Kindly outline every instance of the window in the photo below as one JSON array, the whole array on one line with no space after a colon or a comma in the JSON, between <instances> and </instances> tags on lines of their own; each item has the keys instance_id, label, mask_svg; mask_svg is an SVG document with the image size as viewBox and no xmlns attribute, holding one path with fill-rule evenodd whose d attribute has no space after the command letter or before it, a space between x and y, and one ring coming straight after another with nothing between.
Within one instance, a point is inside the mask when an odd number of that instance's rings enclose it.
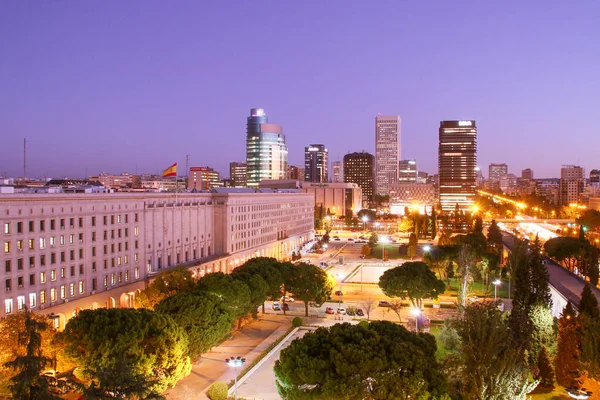
<instances>
[{"instance_id":1,"label":"window","mask_svg":"<svg viewBox=\"0 0 600 400\"><path fill-rule=\"evenodd\" d=\"M46 259L45 255L40 255L40 264L41 266L45 266L46 264Z\"/></svg>"},{"instance_id":2,"label":"window","mask_svg":"<svg viewBox=\"0 0 600 400\"><path fill-rule=\"evenodd\" d=\"M125 242L125 249L126 251L129 250L128 242Z\"/></svg>"},{"instance_id":3,"label":"window","mask_svg":"<svg viewBox=\"0 0 600 400\"><path fill-rule=\"evenodd\" d=\"M134 229L134 236L135 236L137 237L139 233L139 229L140 228L136 227Z\"/></svg>"},{"instance_id":4,"label":"window","mask_svg":"<svg viewBox=\"0 0 600 400\"><path fill-rule=\"evenodd\" d=\"M55 302L57 298L57 293L56 288L51 288L50 291L50 300L51 302Z\"/></svg>"},{"instance_id":5,"label":"window","mask_svg":"<svg viewBox=\"0 0 600 400\"><path fill-rule=\"evenodd\" d=\"M134 271L134 279L139 279L140 275L139 272L139 267L136 267Z\"/></svg>"},{"instance_id":6,"label":"window","mask_svg":"<svg viewBox=\"0 0 600 400\"><path fill-rule=\"evenodd\" d=\"M61 262L65 262L66 260L66 256L65 252L62 252L60 253L61 257Z\"/></svg>"},{"instance_id":7,"label":"window","mask_svg":"<svg viewBox=\"0 0 600 400\"><path fill-rule=\"evenodd\" d=\"M95 272L96 270L96 262L92 262L92 271Z\"/></svg>"},{"instance_id":8,"label":"window","mask_svg":"<svg viewBox=\"0 0 600 400\"><path fill-rule=\"evenodd\" d=\"M66 287L65 285L61 285L60 288L60 293L61 299L67 298L66 297Z\"/></svg>"},{"instance_id":9,"label":"window","mask_svg":"<svg viewBox=\"0 0 600 400\"><path fill-rule=\"evenodd\" d=\"M71 297L75 295L75 284L73 283L72 282L69 286L69 294Z\"/></svg>"},{"instance_id":10,"label":"window","mask_svg":"<svg viewBox=\"0 0 600 400\"><path fill-rule=\"evenodd\" d=\"M51 276L51 281L56 281L56 272L55 270L51 270L50 272Z\"/></svg>"},{"instance_id":11,"label":"window","mask_svg":"<svg viewBox=\"0 0 600 400\"><path fill-rule=\"evenodd\" d=\"M128 263L128 255L126 255L125 254L123 263L127 265Z\"/></svg>"},{"instance_id":12,"label":"window","mask_svg":"<svg viewBox=\"0 0 600 400\"><path fill-rule=\"evenodd\" d=\"M60 237L60 243L61 245L65 245L65 237L66 236L62 235Z\"/></svg>"},{"instance_id":13,"label":"window","mask_svg":"<svg viewBox=\"0 0 600 400\"><path fill-rule=\"evenodd\" d=\"M8 222L4 224L4 232L5 234L9 234L11 233L11 229L10 222Z\"/></svg>"},{"instance_id":14,"label":"window","mask_svg":"<svg viewBox=\"0 0 600 400\"><path fill-rule=\"evenodd\" d=\"M74 243L74 236L75 235L71 234L69 236L69 243L72 244Z\"/></svg>"},{"instance_id":15,"label":"window","mask_svg":"<svg viewBox=\"0 0 600 400\"><path fill-rule=\"evenodd\" d=\"M118 275L118 282L121 283L122 281L122 272L119 272Z\"/></svg>"},{"instance_id":16,"label":"window","mask_svg":"<svg viewBox=\"0 0 600 400\"><path fill-rule=\"evenodd\" d=\"M109 239L108 238L108 231L105 230L103 234L104 241L105 240Z\"/></svg>"},{"instance_id":17,"label":"window","mask_svg":"<svg viewBox=\"0 0 600 400\"><path fill-rule=\"evenodd\" d=\"M55 220L53 219L51 220L50 221L50 230L55 230Z\"/></svg>"},{"instance_id":18,"label":"window","mask_svg":"<svg viewBox=\"0 0 600 400\"><path fill-rule=\"evenodd\" d=\"M83 233L79 233L78 236L79 243L83 243Z\"/></svg>"},{"instance_id":19,"label":"window","mask_svg":"<svg viewBox=\"0 0 600 400\"><path fill-rule=\"evenodd\" d=\"M83 219L81 216L78 220L78 222L79 228L83 228Z\"/></svg>"},{"instance_id":20,"label":"window","mask_svg":"<svg viewBox=\"0 0 600 400\"><path fill-rule=\"evenodd\" d=\"M111 285L115 285L116 281L115 273L112 273L111 276Z\"/></svg>"},{"instance_id":21,"label":"window","mask_svg":"<svg viewBox=\"0 0 600 400\"><path fill-rule=\"evenodd\" d=\"M128 237L128 228L125 228L124 231L124 236L127 237Z\"/></svg>"},{"instance_id":22,"label":"window","mask_svg":"<svg viewBox=\"0 0 600 400\"><path fill-rule=\"evenodd\" d=\"M122 258L120 255L117 259L117 263L119 266L122 265Z\"/></svg>"},{"instance_id":23,"label":"window","mask_svg":"<svg viewBox=\"0 0 600 400\"><path fill-rule=\"evenodd\" d=\"M75 266L71 266L70 269L70 276L73 277L75 276Z\"/></svg>"},{"instance_id":24,"label":"window","mask_svg":"<svg viewBox=\"0 0 600 400\"><path fill-rule=\"evenodd\" d=\"M104 216L103 219L103 223L106 227L108 220L107 216Z\"/></svg>"},{"instance_id":25,"label":"window","mask_svg":"<svg viewBox=\"0 0 600 400\"><path fill-rule=\"evenodd\" d=\"M91 223L92 227L95 227L96 225L96 217L94 216L92 217L91 218Z\"/></svg>"},{"instance_id":26,"label":"window","mask_svg":"<svg viewBox=\"0 0 600 400\"><path fill-rule=\"evenodd\" d=\"M12 289L12 283L11 279L6 279L5 282L5 290L7 291L11 291Z\"/></svg>"},{"instance_id":27,"label":"window","mask_svg":"<svg viewBox=\"0 0 600 400\"><path fill-rule=\"evenodd\" d=\"M125 223L128 223L128 214L125 214Z\"/></svg>"},{"instance_id":28,"label":"window","mask_svg":"<svg viewBox=\"0 0 600 400\"><path fill-rule=\"evenodd\" d=\"M107 287L108 285L108 275L105 275L103 279L103 283L104 287Z\"/></svg>"},{"instance_id":29,"label":"window","mask_svg":"<svg viewBox=\"0 0 600 400\"><path fill-rule=\"evenodd\" d=\"M11 260L6 260L5 263L5 272L11 272Z\"/></svg>"},{"instance_id":30,"label":"window","mask_svg":"<svg viewBox=\"0 0 600 400\"><path fill-rule=\"evenodd\" d=\"M23 223L21 222L17 222L17 233L23 233Z\"/></svg>"},{"instance_id":31,"label":"window","mask_svg":"<svg viewBox=\"0 0 600 400\"><path fill-rule=\"evenodd\" d=\"M84 274L84 266L85 265L81 264L79 266L79 274L82 275Z\"/></svg>"},{"instance_id":32,"label":"window","mask_svg":"<svg viewBox=\"0 0 600 400\"><path fill-rule=\"evenodd\" d=\"M45 229L45 221L43 220L39 222L40 232L43 232Z\"/></svg>"},{"instance_id":33,"label":"window","mask_svg":"<svg viewBox=\"0 0 600 400\"><path fill-rule=\"evenodd\" d=\"M52 248L53 245L54 247L56 243L55 242L55 237L53 236L51 236L49 240L49 243Z\"/></svg>"},{"instance_id":34,"label":"window","mask_svg":"<svg viewBox=\"0 0 600 400\"><path fill-rule=\"evenodd\" d=\"M112 216L111 217L111 225L115 223L115 219L114 215Z\"/></svg>"},{"instance_id":35,"label":"window","mask_svg":"<svg viewBox=\"0 0 600 400\"><path fill-rule=\"evenodd\" d=\"M135 253L134 256L134 261L137 263L139 260L138 253Z\"/></svg>"},{"instance_id":36,"label":"window","mask_svg":"<svg viewBox=\"0 0 600 400\"><path fill-rule=\"evenodd\" d=\"M69 224L70 228L74 228L74 218L70 218L69 220Z\"/></svg>"},{"instance_id":37,"label":"window","mask_svg":"<svg viewBox=\"0 0 600 400\"><path fill-rule=\"evenodd\" d=\"M23 288L24 284L24 278L22 277L18 277L17 280L18 286L19 288Z\"/></svg>"},{"instance_id":38,"label":"window","mask_svg":"<svg viewBox=\"0 0 600 400\"><path fill-rule=\"evenodd\" d=\"M18 296L17 299L18 310L22 310L24 309L26 305L25 300L25 296Z\"/></svg>"},{"instance_id":39,"label":"window","mask_svg":"<svg viewBox=\"0 0 600 400\"><path fill-rule=\"evenodd\" d=\"M125 281L128 282L129 280L129 270L126 270L125 273Z\"/></svg>"},{"instance_id":40,"label":"window","mask_svg":"<svg viewBox=\"0 0 600 400\"><path fill-rule=\"evenodd\" d=\"M39 241L40 245L40 249L45 249L46 245L46 241L45 238L40 238Z\"/></svg>"},{"instance_id":41,"label":"window","mask_svg":"<svg viewBox=\"0 0 600 400\"><path fill-rule=\"evenodd\" d=\"M108 245L104 245L104 255L107 255L108 253Z\"/></svg>"},{"instance_id":42,"label":"window","mask_svg":"<svg viewBox=\"0 0 600 400\"><path fill-rule=\"evenodd\" d=\"M33 232L35 231L34 226L34 221L29 221L28 225L30 226L28 228L29 232Z\"/></svg>"},{"instance_id":43,"label":"window","mask_svg":"<svg viewBox=\"0 0 600 400\"><path fill-rule=\"evenodd\" d=\"M136 250L138 249L139 245L138 241L136 240L134 244L136 244L134 246Z\"/></svg>"},{"instance_id":44,"label":"window","mask_svg":"<svg viewBox=\"0 0 600 400\"><path fill-rule=\"evenodd\" d=\"M19 270L23 270L23 260L24 259L20 258L18 259L17 260L17 269Z\"/></svg>"},{"instance_id":45,"label":"window","mask_svg":"<svg viewBox=\"0 0 600 400\"><path fill-rule=\"evenodd\" d=\"M11 299L6 299L5 302L5 313L8 314L12 313L13 309L13 300Z\"/></svg>"},{"instance_id":46,"label":"window","mask_svg":"<svg viewBox=\"0 0 600 400\"><path fill-rule=\"evenodd\" d=\"M92 290L96 290L97 288L97 278L93 278L92 281Z\"/></svg>"},{"instance_id":47,"label":"window","mask_svg":"<svg viewBox=\"0 0 600 400\"><path fill-rule=\"evenodd\" d=\"M60 229L65 229L65 219L60 219Z\"/></svg>"},{"instance_id":48,"label":"window","mask_svg":"<svg viewBox=\"0 0 600 400\"><path fill-rule=\"evenodd\" d=\"M70 250L70 260L73 261L75 260L75 250Z\"/></svg>"},{"instance_id":49,"label":"window","mask_svg":"<svg viewBox=\"0 0 600 400\"><path fill-rule=\"evenodd\" d=\"M92 241L96 241L96 232L92 232Z\"/></svg>"},{"instance_id":50,"label":"window","mask_svg":"<svg viewBox=\"0 0 600 400\"><path fill-rule=\"evenodd\" d=\"M6 253L10 253L11 249L11 242L9 241L5 241L4 244L4 252Z\"/></svg>"},{"instance_id":51,"label":"window","mask_svg":"<svg viewBox=\"0 0 600 400\"><path fill-rule=\"evenodd\" d=\"M60 269L60 272L61 278L65 278L66 276L66 271L64 267Z\"/></svg>"},{"instance_id":52,"label":"window","mask_svg":"<svg viewBox=\"0 0 600 400\"><path fill-rule=\"evenodd\" d=\"M37 306L36 299L36 293L30 293L29 296L29 304L30 308L33 308Z\"/></svg>"},{"instance_id":53,"label":"window","mask_svg":"<svg viewBox=\"0 0 600 400\"><path fill-rule=\"evenodd\" d=\"M118 215L117 218L117 223L120 224L121 222L121 215Z\"/></svg>"},{"instance_id":54,"label":"window","mask_svg":"<svg viewBox=\"0 0 600 400\"><path fill-rule=\"evenodd\" d=\"M31 286L35 285L35 274L30 274L29 279L29 285Z\"/></svg>"},{"instance_id":55,"label":"window","mask_svg":"<svg viewBox=\"0 0 600 400\"><path fill-rule=\"evenodd\" d=\"M42 284L46 283L46 273L44 272L40 272L40 283Z\"/></svg>"},{"instance_id":56,"label":"window","mask_svg":"<svg viewBox=\"0 0 600 400\"><path fill-rule=\"evenodd\" d=\"M79 285L78 283L79 289L79 294L83 294L84 292L84 283L83 281L79 281Z\"/></svg>"},{"instance_id":57,"label":"window","mask_svg":"<svg viewBox=\"0 0 600 400\"><path fill-rule=\"evenodd\" d=\"M46 292L45 290L41 290L40 293L40 302L41 304L45 304L46 302Z\"/></svg>"},{"instance_id":58,"label":"window","mask_svg":"<svg viewBox=\"0 0 600 400\"><path fill-rule=\"evenodd\" d=\"M96 247L92 247L92 256L96 256Z\"/></svg>"},{"instance_id":59,"label":"window","mask_svg":"<svg viewBox=\"0 0 600 400\"><path fill-rule=\"evenodd\" d=\"M56 263L56 253L51 253L50 256L50 263L51 265Z\"/></svg>"},{"instance_id":60,"label":"window","mask_svg":"<svg viewBox=\"0 0 600 400\"><path fill-rule=\"evenodd\" d=\"M134 215L134 222L138 222L138 215L136 212Z\"/></svg>"},{"instance_id":61,"label":"window","mask_svg":"<svg viewBox=\"0 0 600 400\"><path fill-rule=\"evenodd\" d=\"M34 250L35 239L34 241L34 239L30 239L29 238L28 243L29 250Z\"/></svg>"},{"instance_id":62,"label":"window","mask_svg":"<svg viewBox=\"0 0 600 400\"><path fill-rule=\"evenodd\" d=\"M29 264L30 268L35 268L35 258L34 256L30 256L29 259Z\"/></svg>"},{"instance_id":63,"label":"window","mask_svg":"<svg viewBox=\"0 0 600 400\"><path fill-rule=\"evenodd\" d=\"M84 255L83 253L83 249L79 249L79 259L83 259Z\"/></svg>"}]
</instances>

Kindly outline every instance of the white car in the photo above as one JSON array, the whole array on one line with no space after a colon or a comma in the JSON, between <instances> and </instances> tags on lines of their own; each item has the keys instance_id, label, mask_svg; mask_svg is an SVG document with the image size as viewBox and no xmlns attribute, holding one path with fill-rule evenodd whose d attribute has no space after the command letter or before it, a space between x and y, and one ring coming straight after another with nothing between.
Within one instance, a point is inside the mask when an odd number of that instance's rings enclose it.
<instances>
[{"instance_id":1,"label":"white car","mask_svg":"<svg viewBox=\"0 0 600 400\"><path fill-rule=\"evenodd\" d=\"M288 296L282 296L280 300L281 302L285 302L290 303L295 301L296 300L292 297Z\"/></svg>"},{"instance_id":2,"label":"white car","mask_svg":"<svg viewBox=\"0 0 600 400\"><path fill-rule=\"evenodd\" d=\"M346 313L346 309L342 307L340 307L337 309L337 313L340 314L345 315Z\"/></svg>"},{"instance_id":3,"label":"white car","mask_svg":"<svg viewBox=\"0 0 600 400\"><path fill-rule=\"evenodd\" d=\"M272 307L274 311L281 311L281 307L279 303L275 301L274 303L273 301L273 305Z\"/></svg>"}]
</instances>

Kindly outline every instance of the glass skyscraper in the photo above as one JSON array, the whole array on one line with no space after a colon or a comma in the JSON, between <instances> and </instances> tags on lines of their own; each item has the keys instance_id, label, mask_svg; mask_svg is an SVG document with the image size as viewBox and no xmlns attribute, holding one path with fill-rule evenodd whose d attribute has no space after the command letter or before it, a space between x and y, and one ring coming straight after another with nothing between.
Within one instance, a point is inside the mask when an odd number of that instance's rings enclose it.
<instances>
[{"instance_id":1,"label":"glass skyscraper","mask_svg":"<svg viewBox=\"0 0 600 400\"><path fill-rule=\"evenodd\" d=\"M250 115L247 119L247 183L248 187L258 187L261 180L269 180L286 179L287 175L288 159L288 150L282 130L282 125L270 124L263 108L253 108Z\"/></svg>"},{"instance_id":2,"label":"glass skyscraper","mask_svg":"<svg viewBox=\"0 0 600 400\"><path fill-rule=\"evenodd\" d=\"M308 147L305 147L305 182L322 183L328 182L328 150L323 144L312 144Z\"/></svg>"}]
</instances>

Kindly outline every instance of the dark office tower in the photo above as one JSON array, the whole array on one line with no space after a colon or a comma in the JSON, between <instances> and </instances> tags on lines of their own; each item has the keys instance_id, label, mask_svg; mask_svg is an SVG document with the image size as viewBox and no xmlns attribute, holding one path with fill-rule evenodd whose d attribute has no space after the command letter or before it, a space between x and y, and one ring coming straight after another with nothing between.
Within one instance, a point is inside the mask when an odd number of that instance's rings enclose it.
<instances>
[{"instance_id":1,"label":"dark office tower","mask_svg":"<svg viewBox=\"0 0 600 400\"><path fill-rule=\"evenodd\" d=\"M590 183L596 185L597 187L599 183L600 185L600 170L596 169L592 169L590 172Z\"/></svg>"},{"instance_id":2,"label":"dark office tower","mask_svg":"<svg viewBox=\"0 0 600 400\"><path fill-rule=\"evenodd\" d=\"M305 182L322 183L328 182L328 150L323 144L312 144L305 148Z\"/></svg>"},{"instance_id":3,"label":"dark office tower","mask_svg":"<svg viewBox=\"0 0 600 400\"><path fill-rule=\"evenodd\" d=\"M232 187L247 187L247 164L242 162L230 162L230 179Z\"/></svg>"},{"instance_id":4,"label":"dark office tower","mask_svg":"<svg viewBox=\"0 0 600 400\"><path fill-rule=\"evenodd\" d=\"M522 169L522 174L521 178L523 179L532 180L534 179L534 172L532 169L528 168L523 170Z\"/></svg>"},{"instance_id":5,"label":"dark office tower","mask_svg":"<svg viewBox=\"0 0 600 400\"><path fill-rule=\"evenodd\" d=\"M263 109L259 108L252 108L251 115L247 119L247 187L258 187L261 180L271 180L286 179L287 175L288 157L288 150L282 130L282 125L268 124L268 119Z\"/></svg>"},{"instance_id":6,"label":"dark office tower","mask_svg":"<svg viewBox=\"0 0 600 400\"><path fill-rule=\"evenodd\" d=\"M418 179L417 163L416 160L400 160L399 164L398 183L417 183Z\"/></svg>"},{"instance_id":7,"label":"dark office tower","mask_svg":"<svg viewBox=\"0 0 600 400\"><path fill-rule=\"evenodd\" d=\"M462 121L441 121L439 131L439 160L438 164L439 186L439 197L442 209L447 212L451 212L455 210L457 203L460 210L470 211L473 205L476 192L477 142L476 120L464 120Z\"/></svg>"},{"instance_id":8,"label":"dark office tower","mask_svg":"<svg viewBox=\"0 0 600 400\"><path fill-rule=\"evenodd\" d=\"M364 151L360 153L357 152L348 154L344 156L344 182L349 183L355 183L362 189L363 207L367 207L374 202L374 156Z\"/></svg>"},{"instance_id":9,"label":"dark office tower","mask_svg":"<svg viewBox=\"0 0 600 400\"><path fill-rule=\"evenodd\" d=\"M296 166L292 165L288 165L288 179L293 180L303 180L304 176L300 176L299 171L301 171L301 168L299 168Z\"/></svg>"}]
</instances>

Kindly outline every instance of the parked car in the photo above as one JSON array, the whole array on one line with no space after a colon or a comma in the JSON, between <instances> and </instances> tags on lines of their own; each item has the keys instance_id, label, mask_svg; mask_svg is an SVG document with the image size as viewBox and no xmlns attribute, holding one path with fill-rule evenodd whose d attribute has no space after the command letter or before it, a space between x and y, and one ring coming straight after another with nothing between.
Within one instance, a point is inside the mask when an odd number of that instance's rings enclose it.
<instances>
[{"instance_id":1,"label":"parked car","mask_svg":"<svg viewBox=\"0 0 600 400\"><path fill-rule=\"evenodd\" d=\"M334 314L334 312L333 308L329 307L327 307L325 312L327 313L325 314Z\"/></svg>"},{"instance_id":2,"label":"parked car","mask_svg":"<svg viewBox=\"0 0 600 400\"><path fill-rule=\"evenodd\" d=\"M349 239L347 240L351 242L355 240L353 238L349 238Z\"/></svg>"},{"instance_id":3,"label":"parked car","mask_svg":"<svg viewBox=\"0 0 600 400\"><path fill-rule=\"evenodd\" d=\"M283 303L283 310L285 311L289 311L289 304L287 303Z\"/></svg>"},{"instance_id":4,"label":"parked car","mask_svg":"<svg viewBox=\"0 0 600 400\"><path fill-rule=\"evenodd\" d=\"M339 290L337 291L335 291L335 295L338 296L343 296L343 292Z\"/></svg>"},{"instance_id":5,"label":"parked car","mask_svg":"<svg viewBox=\"0 0 600 400\"><path fill-rule=\"evenodd\" d=\"M280 301L286 303L284 302L288 302L292 303L296 301L295 300L293 297L287 296L282 296L280 300Z\"/></svg>"},{"instance_id":6,"label":"parked car","mask_svg":"<svg viewBox=\"0 0 600 400\"><path fill-rule=\"evenodd\" d=\"M347 313L347 315L351 316L355 316L356 315L354 311L352 310L348 310Z\"/></svg>"},{"instance_id":7,"label":"parked car","mask_svg":"<svg viewBox=\"0 0 600 400\"><path fill-rule=\"evenodd\" d=\"M274 311L281 311L281 307L279 303L277 302L273 302L273 306L272 307Z\"/></svg>"},{"instance_id":8,"label":"parked car","mask_svg":"<svg viewBox=\"0 0 600 400\"><path fill-rule=\"evenodd\" d=\"M389 301L381 300L383 301L379 301L378 306L381 307L391 307L391 303Z\"/></svg>"},{"instance_id":9,"label":"parked car","mask_svg":"<svg viewBox=\"0 0 600 400\"><path fill-rule=\"evenodd\" d=\"M342 239L338 238L333 239L336 241L340 241Z\"/></svg>"},{"instance_id":10,"label":"parked car","mask_svg":"<svg viewBox=\"0 0 600 400\"><path fill-rule=\"evenodd\" d=\"M363 310L359 308L359 309L356 310L357 317L358 316L364 316L364 314Z\"/></svg>"},{"instance_id":11,"label":"parked car","mask_svg":"<svg viewBox=\"0 0 600 400\"><path fill-rule=\"evenodd\" d=\"M346 309L342 307L340 307L337 309L337 313L340 314L345 315L346 313Z\"/></svg>"}]
</instances>

